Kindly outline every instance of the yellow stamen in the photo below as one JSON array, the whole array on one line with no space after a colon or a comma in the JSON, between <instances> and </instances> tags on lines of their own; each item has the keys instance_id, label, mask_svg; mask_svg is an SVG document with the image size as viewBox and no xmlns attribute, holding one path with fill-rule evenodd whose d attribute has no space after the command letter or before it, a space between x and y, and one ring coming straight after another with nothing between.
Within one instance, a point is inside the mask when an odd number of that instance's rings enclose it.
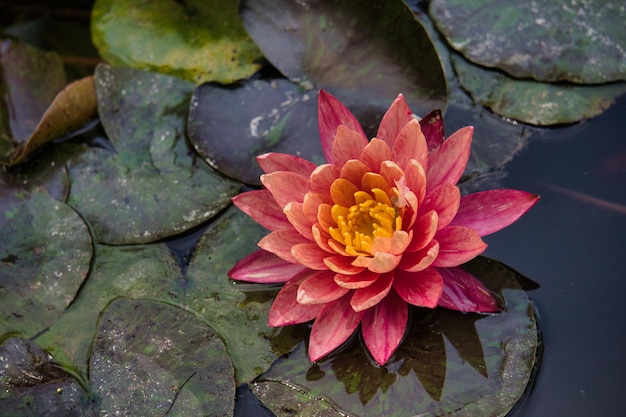
<instances>
[{"instance_id":1,"label":"yellow stamen","mask_svg":"<svg viewBox=\"0 0 626 417\"><path fill-rule=\"evenodd\" d=\"M363 191L358 191L354 193L355 204L350 207L345 207L335 204L331 210L331 215L338 227L329 227L329 233L333 239L345 246L346 253L354 256L371 255L373 239L377 237L392 237L395 231L401 230L402 224L401 216L389 197L382 189L374 188L370 193Z\"/></svg>"}]
</instances>

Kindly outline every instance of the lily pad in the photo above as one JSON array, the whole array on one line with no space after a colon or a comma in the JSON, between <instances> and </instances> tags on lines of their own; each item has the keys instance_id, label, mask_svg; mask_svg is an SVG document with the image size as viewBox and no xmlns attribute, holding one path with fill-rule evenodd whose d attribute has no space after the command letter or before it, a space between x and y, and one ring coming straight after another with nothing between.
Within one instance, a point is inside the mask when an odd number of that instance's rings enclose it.
<instances>
[{"instance_id":1,"label":"lily pad","mask_svg":"<svg viewBox=\"0 0 626 417\"><path fill-rule=\"evenodd\" d=\"M62 416L77 416L94 417L99 415L96 404L71 375L57 365L51 357L33 342L21 338L11 337L2 341L0 348L0 408L4 417L39 416L47 415Z\"/></svg>"},{"instance_id":2,"label":"lily pad","mask_svg":"<svg viewBox=\"0 0 626 417\"><path fill-rule=\"evenodd\" d=\"M272 381L254 382L251 387L255 395L274 412L277 417L290 417L296 415L300 417L345 417L345 414L336 410L330 403L322 398L316 398L307 393L293 387L289 387L281 383Z\"/></svg>"},{"instance_id":3,"label":"lily pad","mask_svg":"<svg viewBox=\"0 0 626 417\"><path fill-rule=\"evenodd\" d=\"M626 33L623 28L626 17L626 4L621 0L601 0L564 2L560 0L545 0L541 2L512 2L493 0L470 2L463 0L433 0L430 4L429 13L452 47L460 52L471 61L480 65L498 68L516 78L533 78L540 81L566 81L585 84L626 80Z\"/></svg>"},{"instance_id":4,"label":"lily pad","mask_svg":"<svg viewBox=\"0 0 626 417\"><path fill-rule=\"evenodd\" d=\"M96 116L95 91L92 76L82 79L65 86L66 79L61 58L55 53L42 51L27 44L8 39L0 39L0 91L7 98L0 103L0 164L13 165L22 161L34 151L51 140L65 135L74 131Z\"/></svg>"},{"instance_id":5,"label":"lily pad","mask_svg":"<svg viewBox=\"0 0 626 417\"><path fill-rule=\"evenodd\" d=\"M157 244L114 246L96 245L96 254L89 277L81 289L80 293L62 315L44 332L37 336L36 340L43 347L54 355L56 361L76 370L85 380L87 376L89 349L97 331L97 320L102 311L115 299L122 296L134 298L149 298L171 303L176 301L175 288L184 280L180 269L170 250L162 243Z\"/></svg>"},{"instance_id":6,"label":"lily pad","mask_svg":"<svg viewBox=\"0 0 626 417\"><path fill-rule=\"evenodd\" d=\"M97 336L94 342L90 365L90 377L93 390L99 394L101 409L110 415L159 415L188 416L195 415L232 416L235 392L233 369L222 342L212 329L191 314L171 305L151 300L131 300L120 298L110 304L101 317Z\"/></svg>"},{"instance_id":7,"label":"lily pad","mask_svg":"<svg viewBox=\"0 0 626 417\"><path fill-rule=\"evenodd\" d=\"M316 115L317 109L317 94L310 92L304 92L296 85L284 78L246 80L239 88L232 89L213 84L204 84L195 90L190 109L188 127L190 139L200 155L214 167L227 175L250 184L260 185L259 177L262 172L255 158L259 155L270 151L299 155L319 165L325 162L320 142Z\"/></svg>"},{"instance_id":8,"label":"lily pad","mask_svg":"<svg viewBox=\"0 0 626 417\"><path fill-rule=\"evenodd\" d=\"M179 233L206 221L230 203L230 198L237 193L241 185L222 176L196 157L186 140L185 125L193 84L170 76L126 68L113 68L105 65L97 67L96 74L99 113L105 130L114 147L114 151L100 147L86 148L69 160L68 165L72 186L69 201L91 224L97 241L110 244L125 244L149 242Z\"/></svg>"},{"instance_id":9,"label":"lily pad","mask_svg":"<svg viewBox=\"0 0 626 417\"><path fill-rule=\"evenodd\" d=\"M140 2L120 2L112 0L97 0L92 10L92 38L102 57L111 64L161 72L180 77L199 84L208 81L227 83L250 76L260 68L261 53L246 33L237 14L237 0L192 0L183 2L172 0L152 0Z\"/></svg>"},{"instance_id":10,"label":"lily pad","mask_svg":"<svg viewBox=\"0 0 626 417\"><path fill-rule=\"evenodd\" d=\"M43 190L34 190L0 230L0 308L0 334L7 332L18 332L27 337L32 337L49 325L60 316L73 299L88 273L92 254L92 242L87 226L79 215L69 206L56 200Z\"/></svg>"},{"instance_id":11,"label":"lily pad","mask_svg":"<svg viewBox=\"0 0 626 417\"><path fill-rule=\"evenodd\" d=\"M292 332L300 330L293 328L270 328L267 324L269 309L278 290L265 285L243 284L234 284L228 277L227 272L239 260L251 252L260 238L268 232L235 207L231 207L212 224L202 237L191 260L184 285L177 290L179 302L188 309L198 311L201 317L210 324L223 339L234 364L238 383L249 382L267 369L277 357L291 350L298 339Z\"/></svg>"},{"instance_id":12,"label":"lily pad","mask_svg":"<svg viewBox=\"0 0 626 417\"><path fill-rule=\"evenodd\" d=\"M598 85L554 84L525 80L514 79L499 71L477 66L458 56L453 56L452 61L462 86L475 100L499 115L522 122L537 125L549 125L571 123L598 115L611 106L618 97L626 92L626 82Z\"/></svg>"},{"instance_id":13,"label":"lily pad","mask_svg":"<svg viewBox=\"0 0 626 417\"><path fill-rule=\"evenodd\" d=\"M245 27L270 62L287 77L307 89L326 89L352 110L359 120L363 121L366 132L371 133L378 125L379 119L398 93L403 93L414 113L424 115L436 108L444 109L446 101L446 85L444 75L435 50L427 34L402 1L366 0L340 2L332 0L281 1L269 0L255 1L241 0L240 14Z\"/></svg>"},{"instance_id":14,"label":"lily pad","mask_svg":"<svg viewBox=\"0 0 626 417\"><path fill-rule=\"evenodd\" d=\"M499 263L481 257L465 266L503 300L504 312L492 315L464 314L443 309L412 309L410 327L403 342L388 364L381 367L376 365L356 338L342 351L319 363L311 364L307 358L305 344L300 344L296 350L287 357L276 362L269 371L260 377L258 381L273 381L302 390L311 397L327 399L341 411L356 416L408 416L423 415L465 417L506 415L526 390L537 355L538 337L532 304L517 282L517 273Z\"/></svg>"}]
</instances>

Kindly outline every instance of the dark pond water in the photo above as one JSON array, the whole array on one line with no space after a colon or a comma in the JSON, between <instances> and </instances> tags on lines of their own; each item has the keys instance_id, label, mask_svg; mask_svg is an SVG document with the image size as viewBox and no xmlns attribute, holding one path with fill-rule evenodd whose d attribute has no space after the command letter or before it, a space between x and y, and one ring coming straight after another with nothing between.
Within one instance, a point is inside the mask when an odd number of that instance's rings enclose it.
<instances>
[{"instance_id":1,"label":"dark pond water","mask_svg":"<svg viewBox=\"0 0 626 417\"><path fill-rule=\"evenodd\" d=\"M622 99L602 116L572 126L542 130L531 137L529 144L506 168L507 176L502 183L503 187L527 190L541 195L541 201L517 223L485 239L489 245L486 255L505 263L537 283L539 287L528 292L536 305L543 342L543 357L530 391L508 417L617 417L626 415L626 403L622 397L626 381L626 227L626 97ZM239 387L236 413L237 417L272 416L246 387Z\"/></svg>"}]
</instances>

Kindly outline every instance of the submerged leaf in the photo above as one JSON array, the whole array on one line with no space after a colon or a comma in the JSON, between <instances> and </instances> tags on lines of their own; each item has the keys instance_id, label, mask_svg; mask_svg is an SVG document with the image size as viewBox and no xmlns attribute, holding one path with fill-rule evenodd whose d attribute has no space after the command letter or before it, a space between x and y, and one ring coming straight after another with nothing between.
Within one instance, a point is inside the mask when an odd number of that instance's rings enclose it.
<instances>
[{"instance_id":1,"label":"submerged leaf","mask_svg":"<svg viewBox=\"0 0 626 417\"><path fill-rule=\"evenodd\" d=\"M98 0L92 10L92 38L101 55L111 64L162 72L189 80L198 84L209 81L227 83L250 76L260 68L261 53L245 32L237 14L237 0L191 0L183 2L171 0L152 0L140 2L121 2L109 0Z\"/></svg>"},{"instance_id":2,"label":"submerged leaf","mask_svg":"<svg viewBox=\"0 0 626 417\"><path fill-rule=\"evenodd\" d=\"M212 329L191 314L168 304L147 300L130 300L121 298L111 302L100 319L97 337L94 341L90 364L90 380L93 390L99 394L102 409L113 415L195 415L232 416L235 392L233 369L222 342Z\"/></svg>"},{"instance_id":3,"label":"submerged leaf","mask_svg":"<svg viewBox=\"0 0 626 417\"><path fill-rule=\"evenodd\" d=\"M541 2L512 2L493 0L470 2L463 0L435 0L430 3L429 13L451 46L473 62L485 66L498 68L517 78L532 78L542 81L568 81L585 84L626 80L626 33L623 28L626 17L626 4L621 0L564 2L560 0L545 0Z\"/></svg>"}]
</instances>

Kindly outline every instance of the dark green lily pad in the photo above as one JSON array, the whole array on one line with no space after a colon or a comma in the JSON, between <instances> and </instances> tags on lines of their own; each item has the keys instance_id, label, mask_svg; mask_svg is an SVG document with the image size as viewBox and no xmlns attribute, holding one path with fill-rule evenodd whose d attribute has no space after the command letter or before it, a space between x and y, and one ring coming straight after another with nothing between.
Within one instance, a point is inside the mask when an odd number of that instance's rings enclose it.
<instances>
[{"instance_id":1,"label":"dark green lily pad","mask_svg":"<svg viewBox=\"0 0 626 417\"><path fill-rule=\"evenodd\" d=\"M250 184L260 185L259 177L262 172L255 157L267 152L279 152L302 156L317 164L325 163L320 141L316 114L317 110L317 94L312 92L303 92L298 86L283 78L271 78L269 79L254 79L241 84L239 88L227 88L214 84L204 84L195 90L189 114L189 136L199 154L215 168L232 177Z\"/></svg>"},{"instance_id":2,"label":"dark green lily pad","mask_svg":"<svg viewBox=\"0 0 626 417\"><path fill-rule=\"evenodd\" d=\"M223 339L234 364L238 383L247 383L266 370L277 357L291 350L297 341L292 331L300 331L294 328L270 328L267 324L269 310L277 289L267 285L235 284L228 277L227 273L237 262L255 249L255 243L268 232L235 207L231 207L212 224L202 237L191 260L184 285L177 290L179 302L188 309L197 311L204 320L209 323Z\"/></svg>"},{"instance_id":3,"label":"dark green lily pad","mask_svg":"<svg viewBox=\"0 0 626 417\"><path fill-rule=\"evenodd\" d=\"M221 416L232 416L235 396L234 371L223 344L213 330L193 315L169 304L148 300L131 300L120 298L110 304L100 318L98 334L94 342L90 365L90 379L93 389L99 396L101 409L112 415L134 415L138 416L161 415L194 416L202 415Z\"/></svg>"},{"instance_id":4,"label":"dark green lily pad","mask_svg":"<svg viewBox=\"0 0 626 417\"><path fill-rule=\"evenodd\" d=\"M403 93L414 113L424 115L436 108L444 109L446 101L446 84L440 63L429 37L402 1L366 0L342 2L331 0L314 0L306 1L274 0L252 1L242 0L240 6L240 14L245 27L270 62L287 77L307 89L326 89L348 106L363 123L366 131L371 133L377 126L381 116L398 93Z\"/></svg>"},{"instance_id":5,"label":"dark green lily pad","mask_svg":"<svg viewBox=\"0 0 626 417\"><path fill-rule=\"evenodd\" d=\"M342 411L355 416L408 416L423 415L465 417L506 415L525 391L536 359L538 339L532 304L517 282L518 274L499 263L481 257L465 266L504 301L504 312L493 315L463 314L445 309L412 309L409 332L387 366L377 367L356 338L342 351L319 363L310 364L303 343L287 357L276 362L259 380L279 382L289 387L297 387L310 396L324 398L330 401Z\"/></svg>"},{"instance_id":6,"label":"dark green lily pad","mask_svg":"<svg viewBox=\"0 0 626 417\"><path fill-rule=\"evenodd\" d=\"M499 115L522 122L537 125L547 125L571 123L595 116L601 113L613 104L616 98L626 92L626 82L598 85L554 84L525 80L514 79L499 71L476 66L459 56L453 56L452 60L463 88L468 91L475 100Z\"/></svg>"},{"instance_id":7,"label":"dark green lily pad","mask_svg":"<svg viewBox=\"0 0 626 417\"><path fill-rule=\"evenodd\" d=\"M5 98L0 103L0 165L13 165L19 163L40 147L51 140L73 132L95 116L95 91L92 78L88 77L74 82L67 86L62 60L56 53L42 51L27 44L12 40L0 38L0 91Z\"/></svg>"},{"instance_id":8,"label":"dark green lily pad","mask_svg":"<svg viewBox=\"0 0 626 417\"><path fill-rule=\"evenodd\" d=\"M255 395L274 412L277 417L291 417L295 415L302 417L345 417L345 414L338 411L329 402L322 398L316 398L305 392L278 382L269 381L251 383L251 388Z\"/></svg>"},{"instance_id":9,"label":"dark green lily pad","mask_svg":"<svg viewBox=\"0 0 626 417\"><path fill-rule=\"evenodd\" d=\"M79 383L64 370L45 352L33 342L21 338L11 337L2 341L0 348L0 405L1 415L5 417L39 416L52 415L62 417L79 416L94 417L99 415L96 404L83 389Z\"/></svg>"},{"instance_id":10,"label":"dark green lily pad","mask_svg":"<svg viewBox=\"0 0 626 417\"><path fill-rule=\"evenodd\" d=\"M148 298L170 303L176 302L176 288L184 280L176 260L165 244L160 244L140 245L110 246L96 245L96 254L90 274L78 296L60 317L44 332L36 337L37 342L54 356L56 361L74 369L83 377L87 376L89 348L96 334L98 317L110 302L119 297Z\"/></svg>"},{"instance_id":11,"label":"dark green lily pad","mask_svg":"<svg viewBox=\"0 0 626 417\"><path fill-rule=\"evenodd\" d=\"M79 215L69 206L56 200L43 190L34 190L0 230L0 312L0 334L7 332L18 332L28 337L33 336L52 323L65 309L71 302L88 273L92 254L92 242L87 226Z\"/></svg>"},{"instance_id":12,"label":"dark green lily pad","mask_svg":"<svg viewBox=\"0 0 626 417\"><path fill-rule=\"evenodd\" d=\"M493 0L470 2L463 0L435 0L430 3L429 13L452 47L460 52L471 61L480 65L498 68L517 78L532 78L542 81L566 81L585 84L626 80L626 32L623 25L626 20L626 4L621 0L600 0L564 2L560 0L545 0L541 2L512 2Z\"/></svg>"},{"instance_id":13,"label":"dark green lily pad","mask_svg":"<svg viewBox=\"0 0 626 417\"><path fill-rule=\"evenodd\" d=\"M209 219L227 205L240 188L240 184L225 178L196 157L186 140L186 120L193 84L174 77L126 68L113 68L105 65L97 67L96 76L99 114L105 130L114 147L114 151L100 147L87 148L77 156L72 157L68 163L72 186L69 201L91 224L97 241L112 244L146 243L179 233Z\"/></svg>"},{"instance_id":14,"label":"dark green lily pad","mask_svg":"<svg viewBox=\"0 0 626 417\"><path fill-rule=\"evenodd\" d=\"M260 68L261 53L246 33L237 14L237 0L192 0L183 2L171 0L152 0L140 2L121 2L110 0L97 0L92 10L92 39L103 58L112 64L162 72L180 77L199 84L208 81L227 83L250 76Z\"/></svg>"}]
</instances>

